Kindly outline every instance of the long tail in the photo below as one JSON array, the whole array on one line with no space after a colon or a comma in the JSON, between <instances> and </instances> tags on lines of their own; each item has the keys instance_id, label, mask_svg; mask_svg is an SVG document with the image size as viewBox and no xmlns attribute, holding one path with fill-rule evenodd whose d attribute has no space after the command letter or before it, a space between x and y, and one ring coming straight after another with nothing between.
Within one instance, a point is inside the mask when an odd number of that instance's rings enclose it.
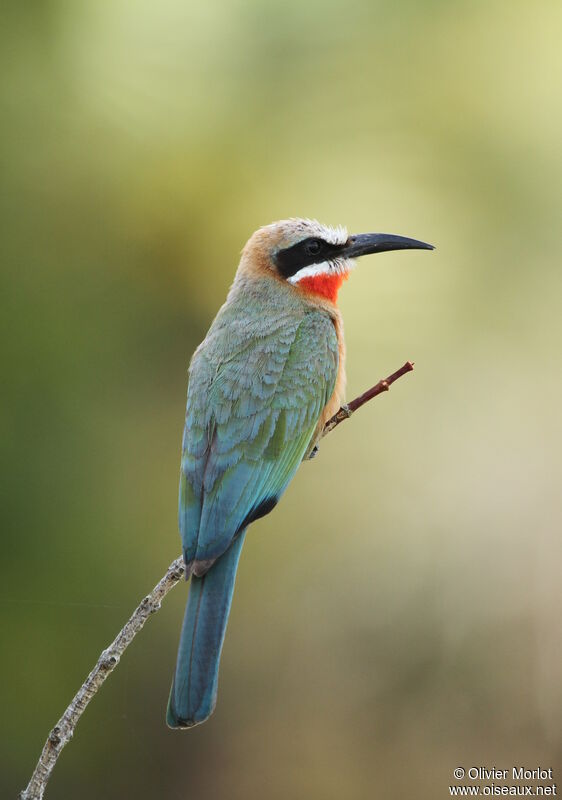
<instances>
[{"instance_id":1,"label":"long tail","mask_svg":"<svg viewBox=\"0 0 562 800\"><path fill-rule=\"evenodd\" d=\"M244 530L202 578L192 575L188 600L181 633L175 673L169 699L166 721L171 728L191 727L205 721L212 713L216 704L219 664L234 588L237 567L245 534Z\"/></svg>"}]
</instances>

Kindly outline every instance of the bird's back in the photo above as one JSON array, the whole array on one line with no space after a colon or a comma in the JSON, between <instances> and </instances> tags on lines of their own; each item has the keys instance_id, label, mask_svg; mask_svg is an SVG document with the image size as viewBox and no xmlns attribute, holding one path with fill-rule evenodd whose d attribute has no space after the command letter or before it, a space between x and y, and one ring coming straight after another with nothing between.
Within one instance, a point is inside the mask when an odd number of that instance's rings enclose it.
<instances>
[{"instance_id":1,"label":"bird's back","mask_svg":"<svg viewBox=\"0 0 562 800\"><path fill-rule=\"evenodd\" d=\"M186 561L197 574L204 572L248 523L274 507L310 445L320 417L333 392L338 371L338 342L333 320L325 310L307 303L292 291L270 280L245 279L236 282L191 363L182 457L179 518Z\"/></svg>"}]
</instances>

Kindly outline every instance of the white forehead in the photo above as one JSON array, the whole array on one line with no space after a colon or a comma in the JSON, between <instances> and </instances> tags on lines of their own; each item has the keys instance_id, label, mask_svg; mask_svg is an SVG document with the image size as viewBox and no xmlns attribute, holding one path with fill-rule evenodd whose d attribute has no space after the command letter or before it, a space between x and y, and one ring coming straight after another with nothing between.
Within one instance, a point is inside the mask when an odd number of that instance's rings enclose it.
<instances>
[{"instance_id":1,"label":"white forehead","mask_svg":"<svg viewBox=\"0 0 562 800\"><path fill-rule=\"evenodd\" d=\"M342 226L333 227L322 224L316 220L296 218L279 221L267 226L263 230L275 230L281 234L279 244L283 247L289 246L310 237L317 237L334 245L345 244L348 239L348 234L346 228Z\"/></svg>"}]
</instances>

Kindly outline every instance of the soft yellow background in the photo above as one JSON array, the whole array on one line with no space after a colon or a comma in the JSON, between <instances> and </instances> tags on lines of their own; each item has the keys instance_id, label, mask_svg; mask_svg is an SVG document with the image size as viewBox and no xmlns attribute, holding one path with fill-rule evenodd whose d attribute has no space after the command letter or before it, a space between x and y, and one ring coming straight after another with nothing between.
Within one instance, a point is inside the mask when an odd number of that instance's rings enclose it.
<instances>
[{"instance_id":1,"label":"soft yellow background","mask_svg":"<svg viewBox=\"0 0 562 800\"><path fill-rule=\"evenodd\" d=\"M412 358L417 369L324 441L317 461L304 465L276 511L253 527L245 545L222 664L218 707L210 723L187 733L170 733L163 722L187 587L180 585L134 643L84 717L55 771L47 798L284 798L446 798L455 766L553 766L562 785L561 332L561 10L557 0L330 2L53 0L4 4L0 37L3 121L1 214L2 490L2 616L0 793L8 798L25 785L47 734L102 650L181 548L176 527L177 480L188 361L226 294L243 243L257 226L285 216L312 216L355 232L381 229L436 243L436 252L387 254L363 260L341 294L348 344L350 398Z\"/></svg>"}]
</instances>

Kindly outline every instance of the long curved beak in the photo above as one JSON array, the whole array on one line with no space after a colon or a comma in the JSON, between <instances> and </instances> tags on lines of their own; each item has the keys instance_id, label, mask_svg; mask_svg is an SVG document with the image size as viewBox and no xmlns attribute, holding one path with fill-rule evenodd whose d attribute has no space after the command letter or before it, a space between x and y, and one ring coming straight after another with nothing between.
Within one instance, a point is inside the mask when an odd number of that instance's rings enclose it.
<instances>
[{"instance_id":1,"label":"long curved beak","mask_svg":"<svg viewBox=\"0 0 562 800\"><path fill-rule=\"evenodd\" d=\"M388 251L410 249L420 249L431 250L435 249L433 245L418 240L397 235L381 233L367 233L365 234L358 234L350 236L346 245L339 254L345 258L354 258L369 254Z\"/></svg>"}]
</instances>

